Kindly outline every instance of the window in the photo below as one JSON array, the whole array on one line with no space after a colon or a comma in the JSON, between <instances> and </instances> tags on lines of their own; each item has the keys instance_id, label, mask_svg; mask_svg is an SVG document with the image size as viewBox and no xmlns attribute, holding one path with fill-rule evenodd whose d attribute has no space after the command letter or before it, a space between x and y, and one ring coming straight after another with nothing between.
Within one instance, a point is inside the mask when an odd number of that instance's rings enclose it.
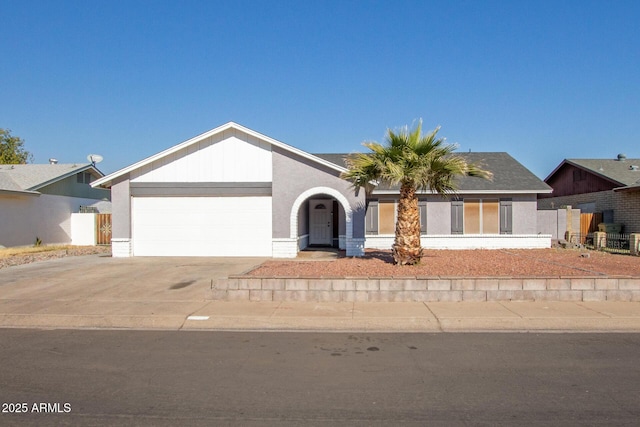
<instances>
[{"instance_id":1,"label":"window","mask_svg":"<svg viewBox=\"0 0 640 427\"><path fill-rule=\"evenodd\" d=\"M395 215L396 209L395 204L395 200L380 200L378 205L379 209L379 234L395 234Z\"/></svg>"},{"instance_id":2,"label":"window","mask_svg":"<svg viewBox=\"0 0 640 427\"><path fill-rule=\"evenodd\" d=\"M395 234L396 209L396 200L369 200L365 220L365 230L366 234ZM426 234L427 230L427 204L426 200L420 200L418 205L420 218L421 234Z\"/></svg>"},{"instance_id":3,"label":"window","mask_svg":"<svg viewBox=\"0 0 640 427\"><path fill-rule=\"evenodd\" d=\"M481 219L480 215L481 211L481 201L478 199L464 199L464 208L463 212L464 218L464 234L481 234Z\"/></svg>"},{"instance_id":4,"label":"window","mask_svg":"<svg viewBox=\"0 0 640 427\"><path fill-rule=\"evenodd\" d=\"M502 233L506 234L511 232L511 201L506 199L503 201L496 199L466 199L463 201L452 201L451 206L451 234L495 234Z\"/></svg>"},{"instance_id":5,"label":"window","mask_svg":"<svg viewBox=\"0 0 640 427\"><path fill-rule=\"evenodd\" d=\"M481 234L499 234L499 200L495 199L496 200L482 200L482 217L481 221L482 227Z\"/></svg>"},{"instance_id":6,"label":"window","mask_svg":"<svg viewBox=\"0 0 640 427\"><path fill-rule=\"evenodd\" d=\"M574 169L573 172L573 181L576 182L586 180L587 176L587 174L585 170L579 169Z\"/></svg>"},{"instance_id":7,"label":"window","mask_svg":"<svg viewBox=\"0 0 640 427\"><path fill-rule=\"evenodd\" d=\"M77 174L77 183L82 184L90 184L92 181L92 177L90 173L88 172L81 172Z\"/></svg>"}]
</instances>

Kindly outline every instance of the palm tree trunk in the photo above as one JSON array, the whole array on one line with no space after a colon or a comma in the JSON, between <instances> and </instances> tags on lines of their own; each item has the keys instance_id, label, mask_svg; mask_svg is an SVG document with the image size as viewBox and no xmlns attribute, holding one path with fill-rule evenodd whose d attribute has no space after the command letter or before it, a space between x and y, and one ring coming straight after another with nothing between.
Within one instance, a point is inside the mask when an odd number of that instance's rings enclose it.
<instances>
[{"instance_id":1,"label":"palm tree trunk","mask_svg":"<svg viewBox=\"0 0 640 427\"><path fill-rule=\"evenodd\" d=\"M400 191L400 198L398 204L396 229L395 234L395 241L392 247L393 256L396 264L405 265L414 265L419 263L421 259L423 251L420 239L420 217L416 190L413 186L402 183Z\"/></svg>"}]
</instances>

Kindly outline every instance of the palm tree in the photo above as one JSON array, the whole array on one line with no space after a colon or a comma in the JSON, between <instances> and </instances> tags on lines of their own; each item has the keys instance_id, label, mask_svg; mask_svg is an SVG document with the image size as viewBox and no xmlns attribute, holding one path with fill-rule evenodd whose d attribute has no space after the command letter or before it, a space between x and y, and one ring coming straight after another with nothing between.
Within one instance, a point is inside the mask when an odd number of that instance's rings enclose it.
<instances>
[{"instance_id":1,"label":"palm tree","mask_svg":"<svg viewBox=\"0 0 640 427\"><path fill-rule=\"evenodd\" d=\"M423 251L420 239L420 219L417 194L418 190L428 190L445 195L453 193L457 190L455 178L461 176L475 176L491 179L492 173L468 162L454 152L456 145L446 144L444 138L436 138L439 126L427 135L422 136L422 120L412 132L406 126L397 132L388 129L385 146L375 142L362 143L372 152L366 153L356 153L347 157L346 161L348 170L340 176L351 182L356 190L363 188L369 193L373 187L372 182L394 186L400 186L400 195L398 203L395 236L392 252L396 264L405 265L413 265L420 262Z\"/></svg>"}]
</instances>

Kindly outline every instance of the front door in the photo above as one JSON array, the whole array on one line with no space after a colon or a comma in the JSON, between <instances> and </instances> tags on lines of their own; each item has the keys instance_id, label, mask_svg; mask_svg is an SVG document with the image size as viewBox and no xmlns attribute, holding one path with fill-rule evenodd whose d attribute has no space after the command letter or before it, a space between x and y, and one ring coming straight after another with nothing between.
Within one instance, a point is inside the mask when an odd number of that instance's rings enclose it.
<instances>
[{"instance_id":1,"label":"front door","mask_svg":"<svg viewBox=\"0 0 640 427\"><path fill-rule=\"evenodd\" d=\"M331 200L311 200L309 207L310 224L309 245L332 245L332 208L333 204Z\"/></svg>"}]
</instances>

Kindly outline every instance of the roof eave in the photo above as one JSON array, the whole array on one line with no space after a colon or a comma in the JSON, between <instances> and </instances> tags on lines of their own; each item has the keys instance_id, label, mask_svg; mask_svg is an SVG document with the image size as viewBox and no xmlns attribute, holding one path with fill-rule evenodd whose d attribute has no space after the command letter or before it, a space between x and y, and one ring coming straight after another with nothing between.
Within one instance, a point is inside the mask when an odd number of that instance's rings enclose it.
<instances>
[{"instance_id":1,"label":"roof eave","mask_svg":"<svg viewBox=\"0 0 640 427\"><path fill-rule=\"evenodd\" d=\"M14 195L35 196L40 196L41 194L40 192L27 190L16 190L0 189L0 194Z\"/></svg>"},{"instance_id":2,"label":"roof eave","mask_svg":"<svg viewBox=\"0 0 640 427\"><path fill-rule=\"evenodd\" d=\"M564 164L568 163L568 159L564 159L547 177L543 180L545 183L561 168Z\"/></svg>"},{"instance_id":3,"label":"roof eave","mask_svg":"<svg viewBox=\"0 0 640 427\"><path fill-rule=\"evenodd\" d=\"M640 184L635 184L637 185L633 185L618 187L613 189L614 192L621 192L636 191L640 191Z\"/></svg>"}]
</instances>

